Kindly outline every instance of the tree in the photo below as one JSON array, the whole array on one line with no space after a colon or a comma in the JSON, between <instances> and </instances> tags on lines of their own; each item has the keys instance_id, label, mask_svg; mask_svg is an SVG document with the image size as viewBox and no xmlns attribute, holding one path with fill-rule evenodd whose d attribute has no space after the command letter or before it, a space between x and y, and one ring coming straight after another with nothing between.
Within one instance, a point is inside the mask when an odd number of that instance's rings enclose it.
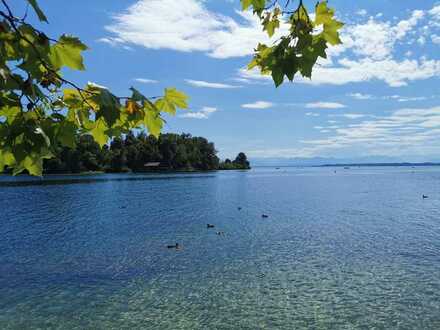
<instances>
[{"instance_id":1,"label":"tree","mask_svg":"<svg viewBox=\"0 0 440 330\"><path fill-rule=\"evenodd\" d=\"M214 144L201 137L193 137L187 134L162 134L158 140L153 136L147 137L144 132L136 136L130 133L121 138L114 138L109 147L100 148L91 136L76 136L77 141L75 149L64 147L58 149L55 157L44 162L44 173L74 173L92 171L123 172L131 171L137 172L152 170L144 165L148 163L158 163L162 166L153 166L153 169L172 170L217 170L219 166L219 160L217 156Z\"/></svg>"},{"instance_id":2,"label":"tree","mask_svg":"<svg viewBox=\"0 0 440 330\"><path fill-rule=\"evenodd\" d=\"M233 162L229 159L225 159L225 161L219 164L219 168L222 170L246 170L251 169L250 164L248 160L246 155L242 152L240 152L237 156Z\"/></svg>"},{"instance_id":3,"label":"tree","mask_svg":"<svg viewBox=\"0 0 440 330\"><path fill-rule=\"evenodd\" d=\"M27 22L25 14L22 19L12 12L7 0L0 0L0 109L0 172L6 165L16 174L26 171L33 175L42 175L43 160L53 158L60 148L75 148L77 144L76 134L89 135L102 147L114 137L120 137L134 129L146 130L158 138L163 125L162 113L174 115L177 109L187 109L187 96L173 88L166 88L161 97L146 97L133 87L129 96L117 96L105 87L90 83L82 87L64 78L61 73L64 68L75 70L85 70L82 54L88 48L78 38L65 34L54 40ZM310 78L315 64L319 57L325 58L328 44L335 45L341 43L338 31L343 24L334 19L334 10L327 7L327 1L318 1L313 22L301 0L295 10L291 9L295 1L261 0L241 0L243 10L251 9L260 18L264 30L272 37L283 21L290 25L289 32L275 41L273 46L259 44L256 48L255 55L248 69L258 67L262 74L271 74L276 86L282 84L285 76L292 81L297 73ZM46 16L35 0L23 0L33 9L40 21L47 22ZM176 151L172 144L166 146L168 153L162 154L170 164ZM137 161L136 155L129 153L129 160L124 153L119 155L120 166L125 161ZM192 158L197 159L197 151L186 149L190 163ZM217 161L211 152L209 157L210 167Z\"/></svg>"},{"instance_id":4,"label":"tree","mask_svg":"<svg viewBox=\"0 0 440 330\"><path fill-rule=\"evenodd\" d=\"M237 156L233 163L236 167L244 169L250 169L250 164L248 160L247 161L247 156L242 152L240 152Z\"/></svg>"}]
</instances>

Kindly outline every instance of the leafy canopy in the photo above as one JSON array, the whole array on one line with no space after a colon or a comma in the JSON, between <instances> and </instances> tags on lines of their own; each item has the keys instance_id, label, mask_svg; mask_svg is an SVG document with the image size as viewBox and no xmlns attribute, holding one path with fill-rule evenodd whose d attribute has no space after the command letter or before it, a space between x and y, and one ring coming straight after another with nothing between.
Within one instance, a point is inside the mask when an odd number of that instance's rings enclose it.
<instances>
[{"instance_id":1,"label":"leafy canopy","mask_svg":"<svg viewBox=\"0 0 440 330\"><path fill-rule=\"evenodd\" d=\"M314 20L312 20L306 8L301 0L294 10L290 9L296 1L285 0L283 4L276 0L241 0L243 10L253 9L254 14L258 16L265 31L272 37L283 21L288 25L288 33L282 36L271 45L258 44L253 59L248 65L248 69L258 68L263 75L271 75L276 86L280 86L286 78L292 82L298 73L304 77L311 78L313 69L319 58L327 58L326 51L329 45L341 44L339 32L343 24L335 19L335 11L328 7L327 1L318 1L315 8Z\"/></svg>"},{"instance_id":2,"label":"leafy canopy","mask_svg":"<svg viewBox=\"0 0 440 330\"><path fill-rule=\"evenodd\" d=\"M14 175L27 170L31 175L42 176L43 160L53 157L58 146L75 148L77 141L76 134L91 135L101 147L111 139L128 133L135 128L146 129L151 134L158 136L164 123L161 114L166 113L174 115L178 108L183 109L187 108L187 96L173 88L166 88L163 96L148 98L133 87L129 96L123 97L116 96L107 88L92 84L81 87L63 78L62 70L66 68L73 70L85 70L83 54L88 48L78 38L64 34L56 40L52 39L26 22L25 18L19 18L13 14L6 0L0 0L0 173L5 166L12 168ZM35 12L40 21L47 22L48 20L36 0L26 0L28 4Z\"/></svg>"}]
</instances>

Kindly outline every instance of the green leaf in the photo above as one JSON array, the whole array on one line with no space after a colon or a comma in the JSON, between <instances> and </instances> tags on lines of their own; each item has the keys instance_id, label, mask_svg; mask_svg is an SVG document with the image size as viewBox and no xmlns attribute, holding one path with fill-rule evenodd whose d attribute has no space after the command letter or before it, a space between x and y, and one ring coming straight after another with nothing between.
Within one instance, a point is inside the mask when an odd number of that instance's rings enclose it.
<instances>
[{"instance_id":1,"label":"green leaf","mask_svg":"<svg viewBox=\"0 0 440 330\"><path fill-rule=\"evenodd\" d=\"M242 10L246 10L251 6L253 1L251 0L241 0L242 6Z\"/></svg>"},{"instance_id":2,"label":"green leaf","mask_svg":"<svg viewBox=\"0 0 440 330\"><path fill-rule=\"evenodd\" d=\"M186 109L188 106L187 101L189 97L185 94L176 90L175 88L169 88L165 90L165 94L163 98L158 100L155 104L158 109L162 112L165 112L174 115L176 112L176 108Z\"/></svg>"},{"instance_id":3,"label":"green leaf","mask_svg":"<svg viewBox=\"0 0 440 330\"><path fill-rule=\"evenodd\" d=\"M57 139L62 146L67 147L73 149L76 147L76 142L77 126L72 123L73 122L63 121L59 126L58 130Z\"/></svg>"},{"instance_id":4,"label":"green leaf","mask_svg":"<svg viewBox=\"0 0 440 330\"><path fill-rule=\"evenodd\" d=\"M16 116L20 114L20 108L16 106L4 106L0 108L0 117L5 117L7 122L10 123L12 123L16 117Z\"/></svg>"},{"instance_id":5,"label":"green leaf","mask_svg":"<svg viewBox=\"0 0 440 330\"><path fill-rule=\"evenodd\" d=\"M0 172L2 172L5 166L13 166L15 162L15 159L13 154L9 151L4 149L0 149Z\"/></svg>"},{"instance_id":6,"label":"green leaf","mask_svg":"<svg viewBox=\"0 0 440 330\"><path fill-rule=\"evenodd\" d=\"M105 121L102 119L98 119L95 123L94 127L90 130L90 133L93 137L96 142L102 147L108 142L109 137L107 136L106 132L108 128L106 125Z\"/></svg>"},{"instance_id":7,"label":"green leaf","mask_svg":"<svg viewBox=\"0 0 440 330\"><path fill-rule=\"evenodd\" d=\"M36 0L27 0L30 5L32 6L38 17L40 21L47 22L48 22L47 18L43 12L40 8Z\"/></svg>"},{"instance_id":8,"label":"green leaf","mask_svg":"<svg viewBox=\"0 0 440 330\"><path fill-rule=\"evenodd\" d=\"M334 10L330 8L328 8L327 3L327 1L323 1L316 6L315 15L315 25L327 24L331 22L333 20L334 14Z\"/></svg>"},{"instance_id":9,"label":"green leaf","mask_svg":"<svg viewBox=\"0 0 440 330\"><path fill-rule=\"evenodd\" d=\"M39 155L33 153L28 155L27 155L23 161L22 162L22 167L28 171L30 175L37 176L42 176L43 168L43 162L42 158L39 157Z\"/></svg>"},{"instance_id":10,"label":"green leaf","mask_svg":"<svg viewBox=\"0 0 440 330\"><path fill-rule=\"evenodd\" d=\"M335 11L327 6L327 1L323 1L317 5L314 26L323 25L323 32L321 33L325 40L332 45L337 45L343 43L341 42L338 30L343 27L344 24L336 20L334 16Z\"/></svg>"},{"instance_id":11,"label":"green leaf","mask_svg":"<svg viewBox=\"0 0 440 330\"><path fill-rule=\"evenodd\" d=\"M66 66L74 70L85 70L83 62L83 58L80 52L87 50L87 46L82 43L78 38L66 35L60 37L58 42L50 48L50 60L53 66L58 70L65 66Z\"/></svg>"},{"instance_id":12,"label":"green leaf","mask_svg":"<svg viewBox=\"0 0 440 330\"><path fill-rule=\"evenodd\" d=\"M99 109L96 114L96 116L98 119L102 117L104 118L106 122L108 127L112 127L120 117L120 110L121 106L117 97L110 93L107 89L95 87L92 87L91 90L95 92L99 91L99 94L92 97L95 103L98 105Z\"/></svg>"},{"instance_id":13,"label":"green leaf","mask_svg":"<svg viewBox=\"0 0 440 330\"><path fill-rule=\"evenodd\" d=\"M169 102L173 104L177 107L183 109L187 109L188 107L187 100L188 102L188 96L185 94L179 91L174 88L167 88L165 91L165 96L164 98Z\"/></svg>"},{"instance_id":14,"label":"green leaf","mask_svg":"<svg viewBox=\"0 0 440 330\"><path fill-rule=\"evenodd\" d=\"M163 126L163 120L160 116L160 114L156 109L154 105L150 103L147 103L144 108L145 114L144 121L144 125L146 126L149 133L156 137L159 137L161 131Z\"/></svg>"},{"instance_id":15,"label":"green leaf","mask_svg":"<svg viewBox=\"0 0 440 330\"><path fill-rule=\"evenodd\" d=\"M280 24L280 22L277 18L273 18L275 19L269 20L265 23L263 23L264 25L264 30L267 31L269 37L272 37L274 34L276 29L279 28Z\"/></svg>"},{"instance_id":16,"label":"green leaf","mask_svg":"<svg viewBox=\"0 0 440 330\"><path fill-rule=\"evenodd\" d=\"M132 91L132 95L131 99L136 102L143 102L147 100L147 98L141 93L136 89L133 87L131 87L130 90Z\"/></svg>"},{"instance_id":17,"label":"green leaf","mask_svg":"<svg viewBox=\"0 0 440 330\"><path fill-rule=\"evenodd\" d=\"M322 33L327 42L328 42L332 45L337 45L342 43L338 30L343 27L343 23L337 21L333 21L332 23L324 25L324 29Z\"/></svg>"},{"instance_id":18,"label":"green leaf","mask_svg":"<svg viewBox=\"0 0 440 330\"><path fill-rule=\"evenodd\" d=\"M283 83L284 79L284 73L281 68L277 67L275 67L272 71L272 77L275 83L276 87L278 87Z\"/></svg>"}]
</instances>

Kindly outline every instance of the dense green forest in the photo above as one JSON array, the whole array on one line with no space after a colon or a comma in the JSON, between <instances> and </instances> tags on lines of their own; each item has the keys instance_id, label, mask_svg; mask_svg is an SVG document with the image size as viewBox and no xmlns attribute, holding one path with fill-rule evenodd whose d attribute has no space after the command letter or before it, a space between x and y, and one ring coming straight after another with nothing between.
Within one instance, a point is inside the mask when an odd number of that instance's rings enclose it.
<instances>
[{"instance_id":1,"label":"dense green forest","mask_svg":"<svg viewBox=\"0 0 440 330\"><path fill-rule=\"evenodd\" d=\"M117 172L135 172L165 170L172 171L202 171L224 169L249 169L250 165L244 153L239 153L234 161L227 159L220 163L214 144L202 137L194 137L188 134L162 134L158 138L142 133L136 136L131 133L121 138L116 138L102 148L88 135L77 137L77 147L73 149L63 147L58 149L56 157L44 161L44 173L76 173L94 171Z\"/></svg>"}]
</instances>

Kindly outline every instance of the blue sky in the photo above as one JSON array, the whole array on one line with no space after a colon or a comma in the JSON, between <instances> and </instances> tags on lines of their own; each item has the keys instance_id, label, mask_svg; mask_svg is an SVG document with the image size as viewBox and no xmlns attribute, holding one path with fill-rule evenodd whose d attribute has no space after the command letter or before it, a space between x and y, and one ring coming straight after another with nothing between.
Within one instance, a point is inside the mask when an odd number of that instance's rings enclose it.
<instances>
[{"instance_id":1,"label":"blue sky","mask_svg":"<svg viewBox=\"0 0 440 330\"><path fill-rule=\"evenodd\" d=\"M173 86L185 91L190 97L191 109L167 120L166 131L185 132L206 137L215 143L221 157L231 157L242 150L252 157L312 157L316 156L352 158L375 155L390 156L413 161L440 160L440 90L439 86L440 66L440 2L434 1L383 0L331 1L330 5L337 8L337 17L346 23L342 33L343 45L330 49L330 59L320 63L311 81L300 79L276 89L271 81L244 69L251 57L253 46L266 38L257 22L250 13L241 13L239 0L124 0L62 1L40 0L40 5L46 11L50 24L42 27L52 37L64 32L80 37L91 49L85 54L87 71L82 73L67 72L68 77L80 83L91 81L106 86L119 95L125 95L132 85L151 96L160 94L164 87ZM310 7L317 1L307 0L306 4Z\"/></svg>"}]
</instances>

